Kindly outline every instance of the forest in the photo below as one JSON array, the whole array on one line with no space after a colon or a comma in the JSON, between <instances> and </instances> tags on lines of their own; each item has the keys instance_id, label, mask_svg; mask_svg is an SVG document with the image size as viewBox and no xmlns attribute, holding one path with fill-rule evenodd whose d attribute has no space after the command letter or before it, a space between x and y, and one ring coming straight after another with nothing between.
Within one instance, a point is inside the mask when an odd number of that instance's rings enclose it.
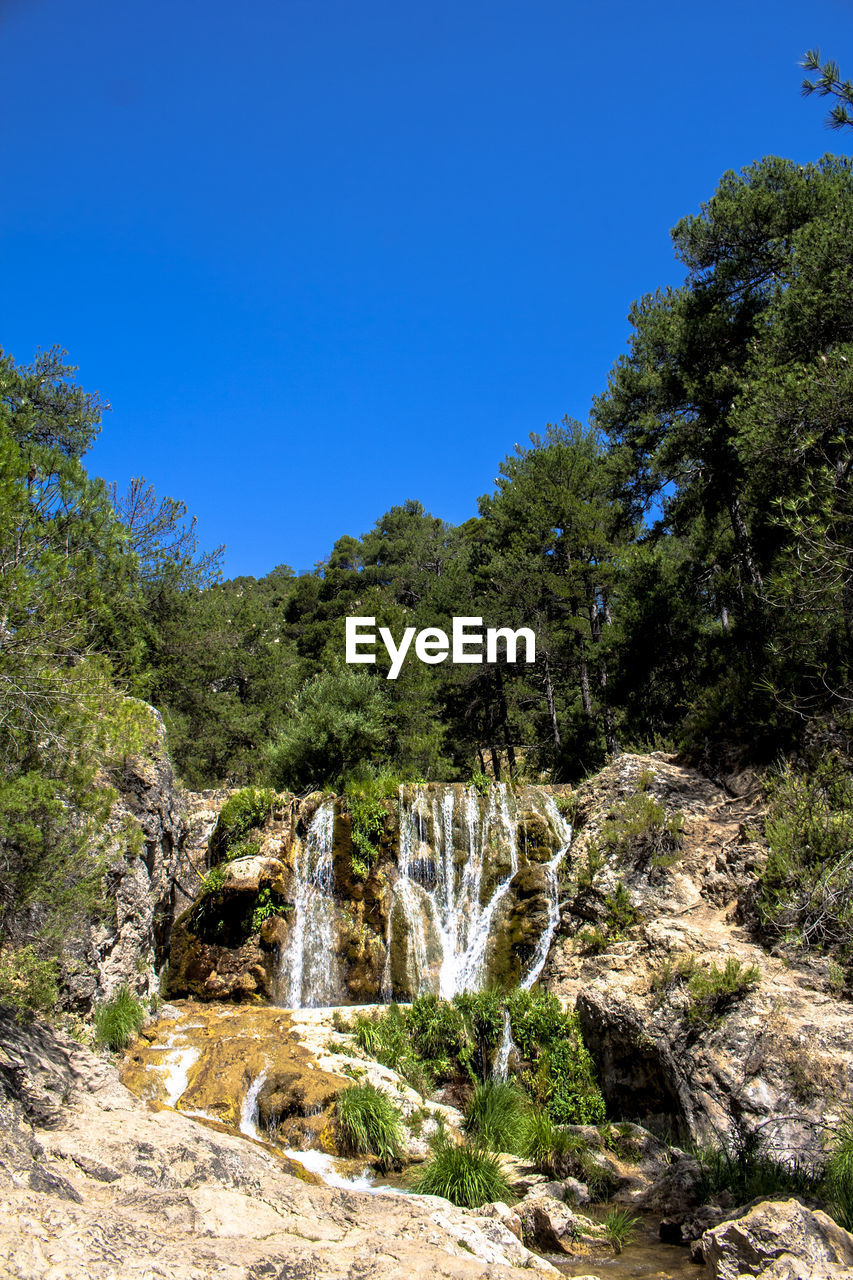
<instances>
[{"instance_id":1,"label":"forest","mask_svg":"<svg viewBox=\"0 0 853 1280\"><path fill-rule=\"evenodd\" d=\"M818 779L830 806L849 793L853 699L853 486L853 164L829 154L806 166L772 156L724 176L706 203L671 231L684 283L643 296L630 309L631 338L584 424L563 417L505 455L473 518L456 527L431 514L414 497L389 507L368 531L342 533L311 574L281 564L261 578L221 579L222 548L204 552L185 505L135 479L125 493L88 473L83 461L108 405L81 387L63 351L41 351L30 365L0 359L0 644L0 945L27 943L34 974L69 913L98 897L103 870L98 834L109 804L108 782L123 758L157 731L151 707L161 714L176 769L188 788L257 783L298 792L343 785L361 770L386 770L399 779L577 781L623 749L668 749L709 770L790 765L798 778ZM531 627L537 636L535 664L406 665L392 682L382 664L354 667L344 663L346 618L369 615L398 635L406 626L449 628L453 616L478 616L486 627Z\"/></svg>"}]
</instances>

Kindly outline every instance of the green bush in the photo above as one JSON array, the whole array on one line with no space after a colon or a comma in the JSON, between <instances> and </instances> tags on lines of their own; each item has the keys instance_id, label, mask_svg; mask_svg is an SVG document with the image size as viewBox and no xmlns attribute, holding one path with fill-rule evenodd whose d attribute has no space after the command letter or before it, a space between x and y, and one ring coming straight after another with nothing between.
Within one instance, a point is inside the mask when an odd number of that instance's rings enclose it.
<instances>
[{"instance_id":1,"label":"green bush","mask_svg":"<svg viewBox=\"0 0 853 1280\"><path fill-rule=\"evenodd\" d=\"M53 1011L59 997L59 967L57 959L40 957L32 944L17 949L0 952L0 1001L9 1005L14 1009L19 1020L27 1020L39 1014L47 1014Z\"/></svg>"},{"instance_id":2,"label":"green bush","mask_svg":"<svg viewBox=\"0 0 853 1280\"><path fill-rule=\"evenodd\" d=\"M729 957L721 971L713 961L709 970L697 970L690 979L688 985L689 1001L687 1009L688 1022L709 1026L717 1022L735 1002L761 982L760 968L755 964L745 965L735 957Z\"/></svg>"},{"instance_id":3,"label":"green bush","mask_svg":"<svg viewBox=\"0 0 853 1280\"><path fill-rule=\"evenodd\" d=\"M828 1210L837 1223L848 1231L853 1231L853 1113L847 1111L833 1137L832 1147L825 1169L825 1175L821 1190L826 1200Z\"/></svg>"},{"instance_id":4,"label":"green bush","mask_svg":"<svg viewBox=\"0 0 853 1280\"><path fill-rule=\"evenodd\" d=\"M845 956L850 954L853 922L853 778L842 762L831 756L824 758L810 774L787 767L768 783L769 812L764 833L770 850L762 876L757 906L763 926L773 936L789 936L806 949L836 950Z\"/></svg>"},{"instance_id":5,"label":"green bush","mask_svg":"<svg viewBox=\"0 0 853 1280\"><path fill-rule=\"evenodd\" d=\"M381 1169L386 1170L399 1162L403 1152L403 1146L399 1111L385 1094L370 1083L349 1087L339 1095L336 1101L336 1115L343 1149L352 1154L370 1154L377 1157Z\"/></svg>"},{"instance_id":6,"label":"green bush","mask_svg":"<svg viewBox=\"0 0 853 1280\"><path fill-rule=\"evenodd\" d=\"M388 769L372 768L367 764L349 775L344 785L346 805L352 824L352 867L355 875L363 879L368 875L370 867L378 855L377 841L381 836L389 817L387 801L396 794L402 781L398 774Z\"/></svg>"},{"instance_id":7,"label":"green bush","mask_svg":"<svg viewBox=\"0 0 853 1280\"><path fill-rule=\"evenodd\" d=\"M378 1015L356 1014L353 1033L361 1049L398 1072L423 1093L436 1082L485 1081L502 1036L504 1013L509 1013L511 1032L522 1059L520 1082L535 1102L547 1107L556 1122L597 1123L604 1119L604 1102L596 1082L592 1061L584 1046L577 1017L564 1011L556 995L518 989L505 996L493 990L461 993L449 1002L431 994L418 996L407 1011L394 1004Z\"/></svg>"},{"instance_id":8,"label":"green bush","mask_svg":"<svg viewBox=\"0 0 853 1280\"><path fill-rule=\"evenodd\" d=\"M221 861L244 855L237 852L249 832L263 825L267 819L276 801L276 793L268 788L250 786L237 791L222 807L210 841L211 850L216 860Z\"/></svg>"},{"instance_id":9,"label":"green bush","mask_svg":"<svg viewBox=\"0 0 853 1280\"><path fill-rule=\"evenodd\" d=\"M492 1151L519 1154L525 1135L525 1115L528 1105L525 1095L514 1083L507 1081L489 1080L477 1084L468 1106L465 1122L466 1133L479 1145Z\"/></svg>"},{"instance_id":10,"label":"green bush","mask_svg":"<svg viewBox=\"0 0 853 1280\"><path fill-rule=\"evenodd\" d=\"M529 1108L525 1116L520 1148L522 1156L533 1164L538 1171L558 1180L581 1173L581 1157L586 1148L586 1144L582 1136L571 1132L555 1124L550 1114L544 1107Z\"/></svg>"},{"instance_id":11,"label":"green bush","mask_svg":"<svg viewBox=\"0 0 853 1280\"><path fill-rule=\"evenodd\" d=\"M639 864L660 867L672 865L680 856L684 838L684 815L679 812L669 815L664 807L648 790L654 775L646 771L639 778L639 790L632 796L612 808L601 832L601 841L607 854L631 859Z\"/></svg>"},{"instance_id":12,"label":"green bush","mask_svg":"<svg viewBox=\"0 0 853 1280\"><path fill-rule=\"evenodd\" d=\"M432 1156L414 1176L411 1182L411 1190L417 1194L442 1196L458 1206L472 1208L496 1201L506 1201L511 1198L511 1189L496 1155L473 1145L453 1146L446 1140L439 1144Z\"/></svg>"},{"instance_id":13,"label":"green bush","mask_svg":"<svg viewBox=\"0 0 853 1280\"><path fill-rule=\"evenodd\" d=\"M299 791L309 787L335 786L362 761L379 758L388 746L390 707L385 682L341 662L307 680L288 705L285 727L267 752L269 776L273 785Z\"/></svg>"},{"instance_id":14,"label":"green bush","mask_svg":"<svg viewBox=\"0 0 853 1280\"><path fill-rule=\"evenodd\" d=\"M482 796L488 795L492 786L492 779L484 772L480 770L475 770L472 774L469 785L474 789Z\"/></svg>"},{"instance_id":15,"label":"green bush","mask_svg":"<svg viewBox=\"0 0 853 1280\"><path fill-rule=\"evenodd\" d=\"M614 893L605 897L604 902L606 912L604 924L607 932L611 939L615 941L622 937L624 933L642 920L640 912L632 903L629 892L624 884L620 881L616 886Z\"/></svg>"},{"instance_id":16,"label":"green bush","mask_svg":"<svg viewBox=\"0 0 853 1280\"><path fill-rule=\"evenodd\" d=\"M144 1023L146 1014L142 1004L125 984L113 998L97 1006L94 1013L94 1020L96 1040L99 1045L107 1047L115 1052L125 1049L133 1040Z\"/></svg>"}]
</instances>

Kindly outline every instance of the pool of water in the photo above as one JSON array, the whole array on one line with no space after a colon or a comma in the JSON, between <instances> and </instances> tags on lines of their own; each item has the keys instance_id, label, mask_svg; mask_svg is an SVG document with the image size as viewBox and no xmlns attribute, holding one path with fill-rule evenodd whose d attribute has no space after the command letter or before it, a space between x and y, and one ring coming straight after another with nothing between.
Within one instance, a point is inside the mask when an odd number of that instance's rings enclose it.
<instances>
[{"instance_id":1,"label":"pool of water","mask_svg":"<svg viewBox=\"0 0 853 1280\"><path fill-rule=\"evenodd\" d=\"M548 1260L554 1264L565 1277L573 1277L593 1274L603 1280L705 1280L710 1274L707 1268L691 1261L689 1249L682 1246L662 1243L658 1235L658 1220L654 1218L640 1219L632 1243L626 1245L621 1254L570 1259L563 1256L548 1255Z\"/></svg>"}]
</instances>

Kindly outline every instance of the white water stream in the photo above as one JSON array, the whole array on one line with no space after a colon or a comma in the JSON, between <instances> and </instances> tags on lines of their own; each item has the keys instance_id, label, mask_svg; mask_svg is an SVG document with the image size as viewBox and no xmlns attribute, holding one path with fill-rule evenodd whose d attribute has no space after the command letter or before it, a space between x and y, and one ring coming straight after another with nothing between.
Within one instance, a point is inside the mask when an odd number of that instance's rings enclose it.
<instances>
[{"instance_id":1,"label":"white water stream","mask_svg":"<svg viewBox=\"0 0 853 1280\"><path fill-rule=\"evenodd\" d=\"M495 783L484 798L472 787L426 785L402 787L399 794L399 846L387 927L383 998L408 998L430 990L447 999L462 991L477 989L488 980L490 963L512 904L511 883L526 859L526 849L519 851L519 797L505 783ZM288 1008L305 1008L347 1003L347 991L338 954L338 905L335 898L333 856L335 813L331 799L318 807L303 838L295 841L295 893L289 939L282 955L278 999ZM572 833L551 796L538 787L527 787L521 792L528 817L531 810L546 822L558 845L552 859L544 865L549 917L521 974L522 985L529 988L542 972L559 919L557 870L569 846Z\"/></svg>"},{"instance_id":2,"label":"white water stream","mask_svg":"<svg viewBox=\"0 0 853 1280\"><path fill-rule=\"evenodd\" d=\"M519 812L516 796L504 783L492 785L485 803L474 789L445 788L441 797L433 787L400 788L399 872L389 922L385 984L387 996L403 974L412 994L433 990L445 998L483 985L488 976L488 954L500 922L501 907L519 868L518 829ZM545 865L550 917L521 981L523 986L530 987L542 971L559 919L557 869L569 846L572 831L559 812L551 795L529 788L528 798L558 837L559 846L552 860Z\"/></svg>"},{"instance_id":3,"label":"white water stream","mask_svg":"<svg viewBox=\"0 0 853 1280\"><path fill-rule=\"evenodd\" d=\"M282 1000L286 1007L314 1007L336 1004L345 999L337 956L335 919L336 911L333 889L334 804L331 800L320 805L311 822L304 841L297 839L295 875L296 887L293 923L282 966Z\"/></svg>"}]
</instances>

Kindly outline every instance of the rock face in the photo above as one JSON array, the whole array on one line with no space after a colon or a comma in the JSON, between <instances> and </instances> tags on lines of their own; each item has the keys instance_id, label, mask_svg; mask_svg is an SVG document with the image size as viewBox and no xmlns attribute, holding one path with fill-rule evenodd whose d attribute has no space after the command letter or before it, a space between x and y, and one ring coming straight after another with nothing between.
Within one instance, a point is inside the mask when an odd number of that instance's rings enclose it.
<instances>
[{"instance_id":1,"label":"rock face","mask_svg":"<svg viewBox=\"0 0 853 1280\"><path fill-rule=\"evenodd\" d=\"M704 1234L702 1238L703 1253L712 1275L718 1280L740 1280L744 1277L758 1277L762 1280L851 1280L853 1276L853 1236L839 1226L823 1212L810 1210L792 1199L781 1202L761 1202Z\"/></svg>"},{"instance_id":2,"label":"rock face","mask_svg":"<svg viewBox=\"0 0 853 1280\"><path fill-rule=\"evenodd\" d=\"M496 784L484 797L468 786L427 784L404 788L400 795L382 802L385 818L371 834L374 850L367 873L356 869L363 856L345 803L317 792L298 803L289 796L254 838L259 853L221 865L217 886L183 912L173 932L168 988L170 998L272 1000L291 1007L410 999L421 990L452 991L492 979L511 984L528 975L542 943L556 925L556 876L551 864L558 859L568 834L548 788L521 787L516 793ZM260 931L257 905L275 916L276 924Z\"/></svg>"},{"instance_id":3,"label":"rock face","mask_svg":"<svg viewBox=\"0 0 853 1280\"><path fill-rule=\"evenodd\" d=\"M146 1026L122 1063L121 1080L135 1095L155 1105L169 1105L185 1113L215 1121L247 1135L275 1142L280 1148L337 1155L341 1144L333 1107L339 1094L356 1083L370 1083L387 1094L402 1115L405 1154L411 1159L423 1159L428 1153L427 1138L435 1131L440 1120L452 1135L461 1133L462 1117L454 1108L425 1101L394 1072L365 1056L355 1045L352 1035L334 1030L330 1010L289 1011L267 1006L185 1002L164 1007L157 1019ZM371 1161L360 1157L360 1170Z\"/></svg>"},{"instance_id":4,"label":"rock face","mask_svg":"<svg viewBox=\"0 0 853 1280\"><path fill-rule=\"evenodd\" d=\"M0 1015L0 1211L0 1272L14 1280L116 1280L204 1280L214 1275L225 1280L352 1280L356 1277L398 1280L403 1276L435 1276L443 1280L514 1279L531 1273L556 1274L549 1264L529 1253L501 1217L464 1212L437 1198L375 1195L318 1186L289 1172L294 1166L268 1146L134 1097L119 1083L114 1067L68 1038L37 1027L22 1029Z\"/></svg>"},{"instance_id":5,"label":"rock face","mask_svg":"<svg viewBox=\"0 0 853 1280\"><path fill-rule=\"evenodd\" d=\"M765 855L748 832L761 815L752 792L737 797L665 755L623 756L575 792L576 832L561 902L561 928L543 972L542 983L577 1008L586 1045L592 1053L611 1114L634 1117L671 1136L701 1140L759 1126L771 1149L780 1155L821 1155L821 1124L853 1099L853 1063L848 1052L853 1030L853 1006L831 995L825 961L771 955L757 944L746 909ZM639 794L650 794L670 815L683 814L683 846L656 858L644 842L608 839L621 803ZM724 973L727 962L741 976L757 965L759 982L716 1000L698 1001L690 974Z\"/></svg>"},{"instance_id":6,"label":"rock face","mask_svg":"<svg viewBox=\"0 0 853 1280\"><path fill-rule=\"evenodd\" d=\"M167 957L175 911L188 870L183 861L184 803L165 749L165 730L159 714L155 713L156 739L148 754L127 760L117 784L118 796L107 826L112 856L107 879L109 895L116 907L110 922L82 927L78 937L68 941L64 958L64 998L67 1008L86 1013L96 1000L110 997L125 984L137 995L146 999L159 991L158 974Z\"/></svg>"}]
</instances>

